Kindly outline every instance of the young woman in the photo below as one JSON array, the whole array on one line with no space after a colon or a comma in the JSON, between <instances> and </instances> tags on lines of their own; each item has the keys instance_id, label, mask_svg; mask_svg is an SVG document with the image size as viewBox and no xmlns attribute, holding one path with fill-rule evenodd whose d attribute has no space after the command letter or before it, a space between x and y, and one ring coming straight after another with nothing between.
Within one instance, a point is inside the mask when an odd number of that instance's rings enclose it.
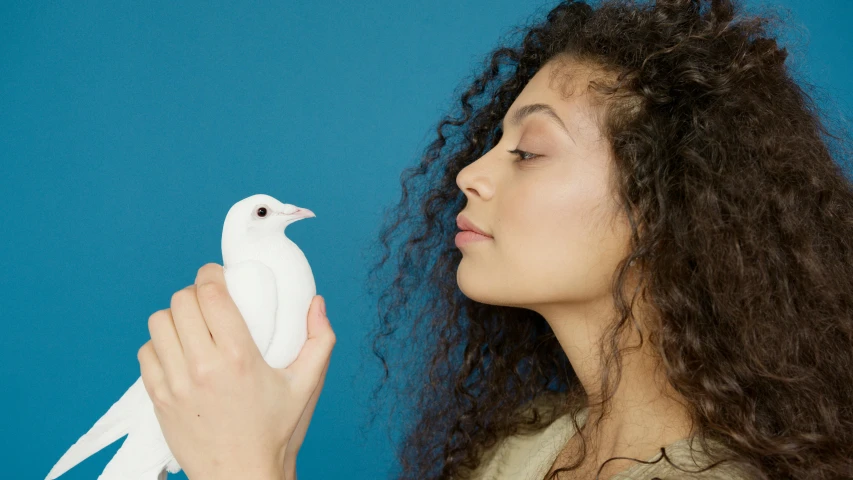
<instances>
[{"instance_id":1,"label":"young woman","mask_svg":"<svg viewBox=\"0 0 853 480\"><path fill-rule=\"evenodd\" d=\"M578 1L561 2L542 22L527 29L520 45L496 49L484 71L462 96L460 114L442 120L421 164L407 173L400 209L381 235L385 254L370 276L383 286L376 351L387 371L406 379L395 383L417 414L400 449L401 479L684 478L828 479L853 478L853 187L840 162L849 160L847 138L831 135L812 101L787 71L785 50L765 34L769 18L743 16L732 1L660 0L652 5L613 0L594 7ZM309 314L309 342L295 364L277 373L265 365L244 332L235 345L212 349L206 369L173 353L181 395L156 371L157 334L139 353L148 392L159 390L158 415L171 448L190 478L225 478L256 464L257 478L293 478L295 460L319 393L335 334L314 306ZM240 326L239 316L220 286L210 289L218 307L199 307L207 324ZM398 230L406 233L391 282L378 275L391 257L391 241ZM221 275L213 265L200 273L215 287ZM384 345L400 332L403 350ZM400 351L402 364L389 365Z\"/></svg>"}]
</instances>

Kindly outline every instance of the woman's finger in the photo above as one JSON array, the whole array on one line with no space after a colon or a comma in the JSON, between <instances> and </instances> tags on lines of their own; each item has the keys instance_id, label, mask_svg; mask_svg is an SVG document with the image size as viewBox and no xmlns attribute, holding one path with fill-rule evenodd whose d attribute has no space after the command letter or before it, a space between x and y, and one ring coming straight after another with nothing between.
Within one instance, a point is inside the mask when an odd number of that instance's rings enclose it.
<instances>
[{"instance_id":1,"label":"woman's finger","mask_svg":"<svg viewBox=\"0 0 853 480\"><path fill-rule=\"evenodd\" d=\"M165 375L151 340L148 340L138 351L137 357L139 362L142 381L150 399L155 400L155 390L158 391L162 388L161 386L166 380Z\"/></svg>"},{"instance_id":2,"label":"woman's finger","mask_svg":"<svg viewBox=\"0 0 853 480\"><path fill-rule=\"evenodd\" d=\"M165 375L168 384L172 390L182 388L186 382L187 371L182 347L173 323L172 313L169 308L155 312L149 318L149 330L153 346Z\"/></svg>"},{"instance_id":3,"label":"woman's finger","mask_svg":"<svg viewBox=\"0 0 853 480\"><path fill-rule=\"evenodd\" d=\"M231 297L225 281L223 267L214 263L208 263L200 268L196 279L198 303L205 322L216 347L221 352L239 352L246 348L257 350L256 344L240 311Z\"/></svg>"},{"instance_id":4,"label":"woman's finger","mask_svg":"<svg viewBox=\"0 0 853 480\"><path fill-rule=\"evenodd\" d=\"M332 350L336 342L336 338L325 312L325 300L318 294L319 300L314 299L308 321L308 337L295 361L287 367L279 370L292 374L298 371L298 375L291 375L293 386L297 391L313 393L320 381L331 355Z\"/></svg>"},{"instance_id":5,"label":"woman's finger","mask_svg":"<svg viewBox=\"0 0 853 480\"><path fill-rule=\"evenodd\" d=\"M183 353L188 364L198 364L204 359L209 358L215 349L213 339L203 316L198 302L196 285L190 285L175 293L171 300L171 309L174 322L174 326L183 349Z\"/></svg>"}]
</instances>

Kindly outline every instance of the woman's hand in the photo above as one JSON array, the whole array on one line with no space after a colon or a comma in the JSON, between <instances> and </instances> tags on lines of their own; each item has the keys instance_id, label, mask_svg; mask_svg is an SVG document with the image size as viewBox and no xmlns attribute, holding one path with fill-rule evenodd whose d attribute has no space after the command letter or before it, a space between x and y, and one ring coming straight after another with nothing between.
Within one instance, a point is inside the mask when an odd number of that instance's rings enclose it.
<instances>
[{"instance_id":1,"label":"woman's hand","mask_svg":"<svg viewBox=\"0 0 853 480\"><path fill-rule=\"evenodd\" d=\"M285 461L293 468L320 392L336 338L326 317L324 301L319 295L314 298L308 313L308 339L294 362L286 368L274 369L266 363L252 338L243 318L227 291L222 266L211 262L200 268L194 284L176 292L171 298L171 308L155 312L149 319L150 340L139 349L138 356L142 378L169 448L190 479L211 480L221 478L284 479Z\"/></svg>"}]
</instances>

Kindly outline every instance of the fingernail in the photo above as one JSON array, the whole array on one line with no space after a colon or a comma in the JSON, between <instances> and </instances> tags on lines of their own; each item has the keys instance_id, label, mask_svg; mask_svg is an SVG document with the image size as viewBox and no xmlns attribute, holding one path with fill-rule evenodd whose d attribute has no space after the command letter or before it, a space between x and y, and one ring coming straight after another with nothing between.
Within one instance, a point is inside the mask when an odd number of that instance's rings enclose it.
<instances>
[{"instance_id":1,"label":"fingernail","mask_svg":"<svg viewBox=\"0 0 853 480\"><path fill-rule=\"evenodd\" d=\"M323 316L326 316L326 307L324 298L321 295L321 301L320 310Z\"/></svg>"}]
</instances>

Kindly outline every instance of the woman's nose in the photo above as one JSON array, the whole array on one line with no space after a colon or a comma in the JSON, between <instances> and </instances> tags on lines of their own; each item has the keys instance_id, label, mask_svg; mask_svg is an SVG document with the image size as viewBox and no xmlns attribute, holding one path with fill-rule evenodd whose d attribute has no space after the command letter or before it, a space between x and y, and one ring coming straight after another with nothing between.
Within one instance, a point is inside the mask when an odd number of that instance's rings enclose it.
<instances>
[{"instance_id":1,"label":"woman's nose","mask_svg":"<svg viewBox=\"0 0 853 480\"><path fill-rule=\"evenodd\" d=\"M485 199L491 198L494 189L492 180L487 169L483 168L482 156L480 159L462 169L456 177L456 182L461 191L468 197L476 196Z\"/></svg>"}]
</instances>

